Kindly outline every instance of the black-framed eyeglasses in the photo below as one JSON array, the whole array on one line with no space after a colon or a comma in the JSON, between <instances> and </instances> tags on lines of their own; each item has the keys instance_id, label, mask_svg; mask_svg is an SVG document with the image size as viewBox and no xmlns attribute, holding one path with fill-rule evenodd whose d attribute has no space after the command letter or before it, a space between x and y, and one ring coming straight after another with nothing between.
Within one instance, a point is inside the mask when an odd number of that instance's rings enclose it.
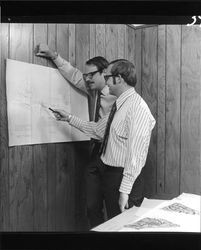
<instances>
[{"instance_id":1,"label":"black-framed eyeglasses","mask_svg":"<svg viewBox=\"0 0 201 250\"><path fill-rule=\"evenodd\" d=\"M113 78L117 76L110 74L112 75L104 75L105 82L107 82L110 77L114 77Z\"/></svg>"},{"instance_id":2,"label":"black-framed eyeglasses","mask_svg":"<svg viewBox=\"0 0 201 250\"><path fill-rule=\"evenodd\" d=\"M87 77L91 79L92 79L93 76L98 72L100 72L100 70L97 70L92 72L86 73L83 74L83 79L86 80L87 78Z\"/></svg>"}]
</instances>

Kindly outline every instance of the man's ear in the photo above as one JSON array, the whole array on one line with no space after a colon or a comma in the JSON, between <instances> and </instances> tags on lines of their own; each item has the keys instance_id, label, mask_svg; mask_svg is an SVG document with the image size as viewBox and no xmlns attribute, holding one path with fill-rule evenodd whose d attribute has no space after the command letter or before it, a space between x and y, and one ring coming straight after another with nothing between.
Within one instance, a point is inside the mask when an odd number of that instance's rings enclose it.
<instances>
[{"instance_id":1,"label":"man's ear","mask_svg":"<svg viewBox=\"0 0 201 250\"><path fill-rule=\"evenodd\" d=\"M121 75L118 75L118 77L116 77L116 83L121 84L123 81L123 77L122 79Z\"/></svg>"}]
</instances>

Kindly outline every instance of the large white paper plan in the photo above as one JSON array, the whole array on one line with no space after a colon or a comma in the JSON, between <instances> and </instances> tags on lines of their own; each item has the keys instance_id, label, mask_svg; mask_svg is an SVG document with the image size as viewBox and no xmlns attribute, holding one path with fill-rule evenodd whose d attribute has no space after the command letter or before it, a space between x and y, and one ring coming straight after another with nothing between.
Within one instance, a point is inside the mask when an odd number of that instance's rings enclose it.
<instances>
[{"instance_id":1,"label":"large white paper plan","mask_svg":"<svg viewBox=\"0 0 201 250\"><path fill-rule=\"evenodd\" d=\"M163 232L161 231L168 232L200 232L201 223L200 210L201 206L200 201L201 203L201 198L199 195L189 194L184 193L179 196L171 200L166 201L154 208L149 211L142 216L141 216L136 220L128 224L123 226L119 231L150 232Z\"/></svg>"},{"instance_id":2,"label":"large white paper plan","mask_svg":"<svg viewBox=\"0 0 201 250\"><path fill-rule=\"evenodd\" d=\"M71 127L67 122L56 121L56 120L49 108L56 108L65 110L87 121L89 120L88 105L87 96L74 88L62 76L57 69L52 68L39 65L22 62L15 60L7 59L6 70L7 111L8 119L9 146L32 144L49 143L90 140L89 138L76 129Z\"/></svg>"}]
</instances>

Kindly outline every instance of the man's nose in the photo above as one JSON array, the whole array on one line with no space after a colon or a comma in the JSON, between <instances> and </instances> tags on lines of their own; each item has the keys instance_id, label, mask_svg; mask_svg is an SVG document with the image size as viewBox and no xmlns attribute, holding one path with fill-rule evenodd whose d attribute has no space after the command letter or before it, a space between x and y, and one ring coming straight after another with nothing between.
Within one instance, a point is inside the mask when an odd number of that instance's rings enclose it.
<instances>
[{"instance_id":1,"label":"man's nose","mask_svg":"<svg viewBox=\"0 0 201 250\"><path fill-rule=\"evenodd\" d=\"M86 83L89 84L93 81L89 78L87 79L86 77Z\"/></svg>"},{"instance_id":2,"label":"man's nose","mask_svg":"<svg viewBox=\"0 0 201 250\"><path fill-rule=\"evenodd\" d=\"M86 78L86 82L90 82L91 80L91 79L87 74Z\"/></svg>"}]
</instances>

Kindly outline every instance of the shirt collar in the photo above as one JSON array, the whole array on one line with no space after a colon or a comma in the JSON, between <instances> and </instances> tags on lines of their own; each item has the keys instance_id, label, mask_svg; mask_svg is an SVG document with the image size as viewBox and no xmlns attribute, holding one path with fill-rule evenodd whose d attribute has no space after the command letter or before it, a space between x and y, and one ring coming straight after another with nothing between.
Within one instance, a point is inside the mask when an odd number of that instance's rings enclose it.
<instances>
[{"instance_id":1,"label":"shirt collar","mask_svg":"<svg viewBox=\"0 0 201 250\"><path fill-rule=\"evenodd\" d=\"M109 93L109 88L106 84L105 87L100 91L102 95L108 95Z\"/></svg>"},{"instance_id":2,"label":"shirt collar","mask_svg":"<svg viewBox=\"0 0 201 250\"><path fill-rule=\"evenodd\" d=\"M128 97L134 94L136 94L136 92L133 86L132 88L130 88L124 92L118 97L116 101L117 109L117 111L126 100Z\"/></svg>"}]
</instances>

